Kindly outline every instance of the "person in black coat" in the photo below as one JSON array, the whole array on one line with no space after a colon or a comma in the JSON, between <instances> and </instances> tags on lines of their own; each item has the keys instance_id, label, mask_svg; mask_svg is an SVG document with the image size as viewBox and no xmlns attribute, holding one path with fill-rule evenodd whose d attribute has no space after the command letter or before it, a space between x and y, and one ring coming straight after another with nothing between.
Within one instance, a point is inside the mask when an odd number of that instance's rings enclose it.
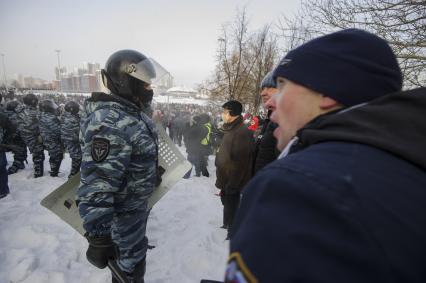
<instances>
[{"instance_id":1,"label":"person in black coat","mask_svg":"<svg viewBox=\"0 0 426 283\"><path fill-rule=\"evenodd\" d=\"M277 146L282 152L279 158L260 171L245 188L239 210L235 219L225 283L244 278L246 282L426 282L424 264L426 260L426 157L424 147L426 140L426 87L402 92L402 76L396 57L386 41L370 33L357 29L347 29L314 39L289 52L281 61L274 71L279 91L276 110L271 117L279 126L274 133L278 140Z\"/></svg>"},{"instance_id":2,"label":"person in black coat","mask_svg":"<svg viewBox=\"0 0 426 283\"><path fill-rule=\"evenodd\" d=\"M200 116L193 116L193 125L188 128L187 129L184 134L184 141L186 148L188 161L195 167L195 172L197 177L200 177L202 172L203 166L203 160L204 148L201 142L203 138L207 135L208 131L200 121ZM185 178L189 178L191 174L192 168L185 176Z\"/></svg>"},{"instance_id":3,"label":"person in black coat","mask_svg":"<svg viewBox=\"0 0 426 283\"><path fill-rule=\"evenodd\" d=\"M240 201L240 194L245 185L251 177L253 146L253 136L250 130L244 125L242 115L241 117L242 105L238 101L230 100L223 105L224 110L222 116L224 123L223 129L224 133L215 161L217 178L215 185L220 191L221 201L224 206L223 215L223 227L228 230L227 240L232 230L233 221Z\"/></svg>"},{"instance_id":4,"label":"person in black coat","mask_svg":"<svg viewBox=\"0 0 426 283\"><path fill-rule=\"evenodd\" d=\"M0 168L0 199L6 197L10 193L8 183L8 173L6 169L7 163L6 154L7 149L8 151L7 145L8 141L13 139L16 132L16 127L9 119L7 115L2 108L0 110Z\"/></svg>"},{"instance_id":5,"label":"person in black coat","mask_svg":"<svg viewBox=\"0 0 426 283\"><path fill-rule=\"evenodd\" d=\"M211 123L211 119L209 115L205 113L199 115L199 123L205 128L202 132L206 134L205 135L201 141L201 149L202 147L201 154L201 171L203 176L209 177L210 175L207 168L208 166L208 157L213 153L212 140L213 127Z\"/></svg>"},{"instance_id":6,"label":"person in black coat","mask_svg":"<svg viewBox=\"0 0 426 283\"><path fill-rule=\"evenodd\" d=\"M272 97L273 95L277 93L277 88L275 80L273 78L273 73L271 70L264 78L261 83L261 94L262 102L264 106L267 111L267 116L263 123L261 130L255 141L255 145L253 157L254 162L252 175L254 176L257 172L268 164L277 159L280 152L276 147L277 141L273 134L274 130L276 129L277 125L276 123L270 121L270 116L272 113L271 107L268 107L268 102Z\"/></svg>"}]
</instances>

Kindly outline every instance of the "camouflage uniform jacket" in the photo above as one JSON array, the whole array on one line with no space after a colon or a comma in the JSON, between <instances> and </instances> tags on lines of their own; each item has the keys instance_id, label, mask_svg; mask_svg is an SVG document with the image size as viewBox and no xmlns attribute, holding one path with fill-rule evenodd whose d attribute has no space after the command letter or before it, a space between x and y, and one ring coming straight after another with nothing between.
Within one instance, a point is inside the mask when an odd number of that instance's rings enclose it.
<instances>
[{"instance_id":1,"label":"camouflage uniform jacket","mask_svg":"<svg viewBox=\"0 0 426 283\"><path fill-rule=\"evenodd\" d=\"M54 140L58 140L60 139L61 129L61 125L59 119L55 114L48 112L40 112L39 117L39 125L41 136L42 136L44 140L52 139Z\"/></svg>"},{"instance_id":2,"label":"camouflage uniform jacket","mask_svg":"<svg viewBox=\"0 0 426 283\"><path fill-rule=\"evenodd\" d=\"M62 140L67 140L71 141L78 142L79 138L80 126L80 117L69 112L65 111L61 118L61 130L60 128L61 136Z\"/></svg>"},{"instance_id":3,"label":"camouflage uniform jacket","mask_svg":"<svg viewBox=\"0 0 426 283\"><path fill-rule=\"evenodd\" d=\"M102 93L93 93L91 98L85 101L84 110L81 121L80 137L83 151L80 186L77 195L80 215L83 220L83 226L90 236L101 236L120 233L119 229L125 222L128 227L135 223L127 223L136 211L147 211L147 201L154 189L156 179L158 158L158 140L153 123L137 106L116 95L109 95Z\"/></svg>"},{"instance_id":4,"label":"camouflage uniform jacket","mask_svg":"<svg viewBox=\"0 0 426 283\"><path fill-rule=\"evenodd\" d=\"M11 123L16 127L18 126L18 116L16 112L14 111L9 110L5 110L5 112L7 115Z\"/></svg>"},{"instance_id":5,"label":"camouflage uniform jacket","mask_svg":"<svg viewBox=\"0 0 426 283\"><path fill-rule=\"evenodd\" d=\"M18 118L18 129L21 135L25 140L40 136L40 133L38 115L37 107L18 105L15 110L17 114Z\"/></svg>"}]
</instances>

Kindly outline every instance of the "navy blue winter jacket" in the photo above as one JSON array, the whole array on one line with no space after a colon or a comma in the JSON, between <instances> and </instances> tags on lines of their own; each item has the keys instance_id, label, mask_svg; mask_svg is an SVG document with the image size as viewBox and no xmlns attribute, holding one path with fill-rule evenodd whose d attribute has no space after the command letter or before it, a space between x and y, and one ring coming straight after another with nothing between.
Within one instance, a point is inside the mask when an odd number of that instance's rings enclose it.
<instances>
[{"instance_id":1,"label":"navy blue winter jacket","mask_svg":"<svg viewBox=\"0 0 426 283\"><path fill-rule=\"evenodd\" d=\"M426 88L386 96L359 107L318 117L297 133L299 141L292 149L289 155L274 162L259 172L245 188L241 204L234 223L230 257L225 282L243 278L248 282L426 282Z\"/></svg>"}]
</instances>

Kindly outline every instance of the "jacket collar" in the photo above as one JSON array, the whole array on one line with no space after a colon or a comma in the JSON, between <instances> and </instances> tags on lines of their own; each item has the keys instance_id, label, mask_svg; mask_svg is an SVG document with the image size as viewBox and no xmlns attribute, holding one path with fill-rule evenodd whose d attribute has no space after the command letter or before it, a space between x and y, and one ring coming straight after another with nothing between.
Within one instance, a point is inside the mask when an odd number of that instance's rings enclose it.
<instances>
[{"instance_id":1,"label":"jacket collar","mask_svg":"<svg viewBox=\"0 0 426 283\"><path fill-rule=\"evenodd\" d=\"M424 150L426 126L425 119L426 121L426 88L418 88L412 90L389 94L369 102L335 112L325 114L318 117L313 120L297 132L297 140L293 142L288 151L290 153L300 150L314 144L329 141L338 141L358 143L372 146L391 153L419 166L426 171L426 151Z\"/></svg>"},{"instance_id":2,"label":"jacket collar","mask_svg":"<svg viewBox=\"0 0 426 283\"><path fill-rule=\"evenodd\" d=\"M235 128L243 123L243 119L241 115L240 116L230 123L225 123L223 126L224 131L231 131Z\"/></svg>"}]
</instances>

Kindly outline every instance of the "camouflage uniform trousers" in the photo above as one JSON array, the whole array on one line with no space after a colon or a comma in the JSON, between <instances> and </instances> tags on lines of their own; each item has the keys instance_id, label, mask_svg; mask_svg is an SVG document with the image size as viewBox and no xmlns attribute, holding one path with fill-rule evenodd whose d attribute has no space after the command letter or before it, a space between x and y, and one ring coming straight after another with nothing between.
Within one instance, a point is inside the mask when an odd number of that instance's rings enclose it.
<instances>
[{"instance_id":1,"label":"camouflage uniform trousers","mask_svg":"<svg viewBox=\"0 0 426 283\"><path fill-rule=\"evenodd\" d=\"M32 154L32 159L35 167L39 164L42 164L45 158L44 153L44 149L43 144L39 136L30 135L26 135L22 133L21 132L21 136L24 142L27 146Z\"/></svg>"},{"instance_id":2,"label":"camouflage uniform trousers","mask_svg":"<svg viewBox=\"0 0 426 283\"><path fill-rule=\"evenodd\" d=\"M22 149L17 150L13 150L14 161L14 165L16 163L20 165L24 165L24 162L27 158L27 150L26 145L19 132L11 142L12 144L17 146L21 148Z\"/></svg>"},{"instance_id":3,"label":"camouflage uniform trousers","mask_svg":"<svg viewBox=\"0 0 426 283\"><path fill-rule=\"evenodd\" d=\"M19 169L24 169L25 167L25 162L27 158L27 148L25 143L22 138L18 132L9 143L15 147L17 148L12 149L13 157L13 163L7 170L8 174L12 174L16 173Z\"/></svg>"},{"instance_id":4,"label":"camouflage uniform trousers","mask_svg":"<svg viewBox=\"0 0 426 283\"><path fill-rule=\"evenodd\" d=\"M76 174L80 171L80 169L82 158L82 152L80 144L78 140L77 141L69 140L63 140L63 143L65 148L68 152L72 160L71 167L71 171L69 177L70 177Z\"/></svg>"},{"instance_id":5,"label":"camouflage uniform trousers","mask_svg":"<svg viewBox=\"0 0 426 283\"><path fill-rule=\"evenodd\" d=\"M43 143L45 147L49 154L49 163L54 166L59 163L63 158L63 154L62 145L59 137L52 135L48 135L43 137Z\"/></svg>"},{"instance_id":6,"label":"camouflage uniform trousers","mask_svg":"<svg viewBox=\"0 0 426 283\"><path fill-rule=\"evenodd\" d=\"M147 210L148 196L144 196L146 198L143 202L141 198L134 199L133 202L139 206L137 209L129 211L124 207L130 202L126 202L122 204L123 209L118 209L118 212L114 215L111 230L111 236L113 241L119 248L119 254L118 264L120 268L128 273L134 272L134 267L144 259L147 251L148 244L148 240L146 236L146 226L149 214L149 211Z\"/></svg>"},{"instance_id":7,"label":"camouflage uniform trousers","mask_svg":"<svg viewBox=\"0 0 426 283\"><path fill-rule=\"evenodd\" d=\"M82 152L81 147L79 141L65 140L63 140L64 147L69 154L71 159L81 160L82 158Z\"/></svg>"}]
</instances>

